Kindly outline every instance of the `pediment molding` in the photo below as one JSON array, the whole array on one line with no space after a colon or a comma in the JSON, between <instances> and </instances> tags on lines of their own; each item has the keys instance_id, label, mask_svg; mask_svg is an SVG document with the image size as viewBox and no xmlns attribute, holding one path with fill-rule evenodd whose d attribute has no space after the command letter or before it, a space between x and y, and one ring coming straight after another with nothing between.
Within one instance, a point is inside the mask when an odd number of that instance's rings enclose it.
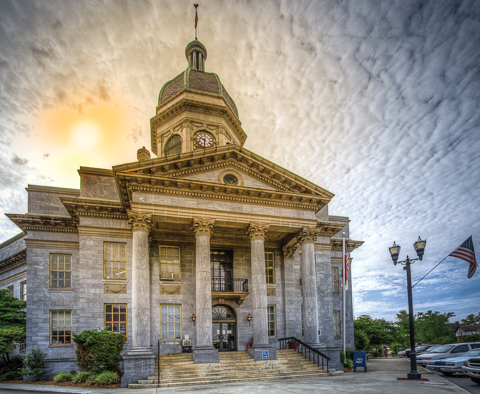
<instances>
[{"instance_id":1,"label":"pediment molding","mask_svg":"<svg viewBox=\"0 0 480 394\"><path fill-rule=\"evenodd\" d=\"M80 198L67 198L61 197L60 199L64 205L71 217L77 220L80 217L91 217L109 219L113 219L124 220L128 219L126 210L125 209L121 202L111 201L104 201L96 199Z\"/></svg>"},{"instance_id":2,"label":"pediment molding","mask_svg":"<svg viewBox=\"0 0 480 394\"><path fill-rule=\"evenodd\" d=\"M12 269L20 266L26 264L26 249L24 249L12 255L1 261L0 262L0 273L3 273Z\"/></svg>"},{"instance_id":3,"label":"pediment molding","mask_svg":"<svg viewBox=\"0 0 480 394\"><path fill-rule=\"evenodd\" d=\"M77 226L78 220L69 216L40 215L32 214L27 214L23 215L19 214L7 214L5 215L27 234L30 231L53 232L74 233L78 232Z\"/></svg>"}]
</instances>

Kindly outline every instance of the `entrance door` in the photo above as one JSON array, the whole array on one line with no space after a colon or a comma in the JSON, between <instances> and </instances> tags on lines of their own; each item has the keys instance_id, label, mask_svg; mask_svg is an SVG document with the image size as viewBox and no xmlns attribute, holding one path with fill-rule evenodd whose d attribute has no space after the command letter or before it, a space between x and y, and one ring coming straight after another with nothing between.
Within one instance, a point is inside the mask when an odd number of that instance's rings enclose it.
<instances>
[{"instance_id":1,"label":"entrance door","mask_svg":"<svg viewBox=\"0 0 480 394\"><path fill-rule=\"evenodd\" d=\"M237 349L236 338L236 321L235 312L229 307L221 305L217 305L212 308L212 332L213 346L220 351L233 351Z\"/></svg>"},{"instance_id":2,"label":"entrance door","mask_svg":"<svg viewBox=\"0 0 480 394\"><path fill-rule=\"evenodd\" d=\"M220 351L233 351L236 349L235 342L235 332L236 330L235 323L212 323L213 334L213 343L214 347Z\"/></svg>"}]
</instances>

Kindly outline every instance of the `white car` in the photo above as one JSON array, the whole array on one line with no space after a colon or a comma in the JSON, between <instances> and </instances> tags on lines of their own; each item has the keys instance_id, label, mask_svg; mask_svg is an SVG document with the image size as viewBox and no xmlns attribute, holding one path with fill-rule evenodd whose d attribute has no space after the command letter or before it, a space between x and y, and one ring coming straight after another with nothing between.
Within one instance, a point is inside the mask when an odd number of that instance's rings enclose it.
<instances>
[{"instance_id":1,"label":"white car","mask_svg":"<svg viewBox=\"0 0 480 394\"><path fill-rule=\"evenodd\" d=\"M463 367L462 368L463 372L474 382L480 385L480 358L473 358L465 362Z\"/></svg>"},{"instance_id":2,"label":"white car","mask_svg":"<svg viewBox=\"0 0 480 394\"><path fill-rule=\"evenodd\" d=\"M425 365L427 369L435 371L440 372L445 375L452 375L455 373L463 373L462 367L467 360L473 357L480 357L480 349L474 349L463 354L457 357L449 358L442 359L441 361L434 361L430 364Z\"/></svg>"},{"instance_id":3,"label":"white car","mask_svg":"<svg viewBox=\"0 0 480 394\"><path fill-rule=\"evenodd\" d=\"M440 346L434 349L430 352L422 354L417 357L417 364L421 366L425 366L428 364L432 364L432 360L438 360L447 358L451 358L460 356L469 351L480 347L480 343L460 343L454 344Z\"/></svg>"}]
</instances>

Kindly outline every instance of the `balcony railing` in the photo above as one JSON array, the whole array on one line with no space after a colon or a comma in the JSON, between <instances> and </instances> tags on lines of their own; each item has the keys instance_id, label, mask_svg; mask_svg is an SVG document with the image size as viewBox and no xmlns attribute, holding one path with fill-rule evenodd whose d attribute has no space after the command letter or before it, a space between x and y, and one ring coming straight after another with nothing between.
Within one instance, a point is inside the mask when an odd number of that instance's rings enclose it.
<instances>
[{"instance_id":1,"label":"balcony railing","mask_svg":"<svg viewBox=\"0 0 480 394\"><path fill-rule=\"evenodd\" d=\"M248 279L236 279L221 277L212 277L211 284L211 292L248 292Z\"/></svg>"}]
</instances>

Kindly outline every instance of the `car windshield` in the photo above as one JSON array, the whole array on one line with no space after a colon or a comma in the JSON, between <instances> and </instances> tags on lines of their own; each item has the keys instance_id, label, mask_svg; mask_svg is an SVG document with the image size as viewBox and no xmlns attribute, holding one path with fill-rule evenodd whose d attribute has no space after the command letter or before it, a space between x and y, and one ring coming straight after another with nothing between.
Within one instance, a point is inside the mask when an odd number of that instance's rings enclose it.
<instances>
[{"instance_id":1,"label":"car windshield","mask_svg":"<svg viewBox=\"0 0 480 394\"><path fill-rule=\"evenodd\" d=\"M445 353L452 349L455 346L451 345L448 345L444 346L440 346L432 350L431 353Z\"/></svg>"},{"instance_id":2,"label":"car windshield","mask_svg":"<svg viewBox=\"0 0 480 394\"><path fill-rule=\"evenodd\" d=\"M462 357L476 357L480 356L480 349L476 349L467 352L462 355Z\"/></svg>"}]
</instances>

